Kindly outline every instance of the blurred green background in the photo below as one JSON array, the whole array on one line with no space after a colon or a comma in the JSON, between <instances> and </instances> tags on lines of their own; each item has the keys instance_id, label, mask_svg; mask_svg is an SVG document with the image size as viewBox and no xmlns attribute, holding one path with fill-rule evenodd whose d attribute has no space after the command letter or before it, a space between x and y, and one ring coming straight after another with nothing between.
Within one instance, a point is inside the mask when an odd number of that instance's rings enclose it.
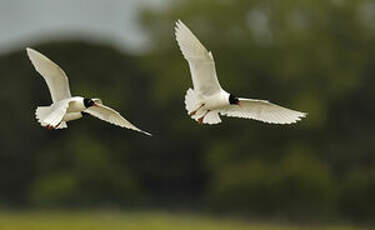
<instances>
[{"instance_id":1,"label":"blurred green background","mask_svg":"<svg viewBox=\"0 0 375 230\"><path fill-rule=\"evenodd\" d=\"M137 48L130 42L124 47L111 40L64 36L53 38L54 30L24 43L20 43L0 56L0 75L3 79L0 92L1 113L0 148L0 228L7 229L68 229L285 229L280 226L299 225L296 229L353 229L345 226L362 226L367 229L375 223L375 142L373 130L375 123L374 89L375 55L375 0L349 0L269 0L229 1L189 0L169 1L165 0L155 5L144 2L137 10L135 22L142 32L139 36L144 42ZM301 122L288 126L269 125L254 121L224 117L222 125L200 126L187 116L184 106L184 94L192 84L188 67L174 40L174 23L178 18L187 24L207 48L213 52L220 81L224 88L236 95L265 99L310 114ZM31 46L49 57L64 69L70 80L72 94L101 98L105 104L117 109L139 127L154 134L152 138L130 131L115 127L91 117L69 123L69 129L50 132L39 126L34 117L37 105L47 105L51 102L47 86L31 65L24 50L25 46ZM0 2L5 12L8 1ZM9 31L13 30L12 21L8 21ZM224 217L236 219L228 223Z\"/></svg>"}]
</instances>

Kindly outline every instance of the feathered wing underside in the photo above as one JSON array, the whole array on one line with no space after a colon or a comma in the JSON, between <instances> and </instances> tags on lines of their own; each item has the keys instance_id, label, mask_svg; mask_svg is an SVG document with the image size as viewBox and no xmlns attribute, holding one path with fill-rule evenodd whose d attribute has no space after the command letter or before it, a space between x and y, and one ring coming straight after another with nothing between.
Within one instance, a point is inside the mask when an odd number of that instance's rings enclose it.
<instances>
[{"instance_id":1,"label":"feathered wing underside","mask_svg":"<svg viewBox=\"0 0 375 230\"><path fill-rule=\"evenodd\" d=\"M176 23L175 31L176 39L181 51L188 62L190 70L192 77L194 88L197 92L203 95L211 95L222 89L217 78L214 59L212 53L207 51L207 50L185 24L179 19Z\"/></svg>"},{"instance_id":2,"label":"feathered wing underside","mask_svg":"<svg viewBox=\"0 0 375 230\"><path fill-rule=\"evenodd\" d=\"M38 121L42 126L50 126L56 128L65 128L67 127L66 122L64 125L62 121L71 100L72 99L64 99L66 100L62 100L55 103L50 106L43 106L37 107L36 112L35 114Z\"/></svg>"},{"instance_id":3,"label":"feathered wing underside","mask_svg":"<svg viewBox=\"0 0 375 230\"><path fill-rule=\"evenodd\" d=\"M204 117L203 122L205 124L211 124L209 125L217 124L221 123L221 120L218 112L216 111L212 111L208 112Z\"/></svg>"},{"instance_id":4,"label":"feathered wing underside","mask_svg":"<svg viewBox=\"0 0 375 230\"><path fill-rule=\"evenodd\" d=\"M140 129L135 126L124 118L116 111L111 108L101 104L97 104L97 106L92 106L85 110L84 112L85 112L89 114L102 120L118 126L134 130L151 136L151 134Z\"/></svg>"},{"instance_id":5,"label":"feathered wing underside","mask_svg":"<svg viewBox=\"0 0 375 230\"><path fill-rule=\"evenodd\" d=\"M289 124L294 123L300 120L308 114L301 112L289 109L269 102L264 100L257 100L242 98L240 98L241 107L237 105L228 105L225 109L220 110L220 114L232 117L237 117L242 118L253 119L264 122L268 123L279 124Z\"/></svg>"},{"instance_id":6,"label":"feathered wing underside","mask_svg":"<svg viewBox=\"0 0 375 230\"><path fill-rule=\"evenodd\" d=\"M27 47L27 53L32 63L36 70L45 80L49 89L51 96L53 102L57 102L64 99L71 97L69 86L69 82L67 77L64 71L56 64L51 60L42 54L37 51Z\"/></svg>"}]
</instances>

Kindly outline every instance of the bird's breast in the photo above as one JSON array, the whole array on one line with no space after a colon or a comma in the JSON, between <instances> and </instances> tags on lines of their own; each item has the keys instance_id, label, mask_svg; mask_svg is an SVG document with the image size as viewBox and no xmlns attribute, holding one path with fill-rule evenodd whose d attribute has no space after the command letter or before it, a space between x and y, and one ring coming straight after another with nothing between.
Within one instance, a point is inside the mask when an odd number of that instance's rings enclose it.
<instances>
[{"instance_id":1,"label":"bird's breast","mask_svg":"<svg viewBox=\"0 0 375 230\"><path fill-rule=\"evenodd\" d=\"M69 121L76 120L82 118L82 116L83 116L81 112L69 112L65 114L63 118L63 121Z\"/></svg>"},{"instance_id":2,"label":"bird's breast","mask_svg":"<svg viewBox=\"0 0 375 230\"><path fill-rule=\"evenodd\" d=\"M217 94L209 97L205 98L206 109L210 110L219 109L229 104L228 99L226 95L222 94Z\"/></svg>"}]
</instances>

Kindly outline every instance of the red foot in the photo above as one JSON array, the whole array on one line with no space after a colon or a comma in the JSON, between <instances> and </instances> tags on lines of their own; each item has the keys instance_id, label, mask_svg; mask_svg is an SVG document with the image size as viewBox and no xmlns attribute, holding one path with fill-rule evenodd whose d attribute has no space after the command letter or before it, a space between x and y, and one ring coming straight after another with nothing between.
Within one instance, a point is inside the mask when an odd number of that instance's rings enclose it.
<instances>
[{"instance_id":1,"label":"red foot","mask_svg":"<svg viewBox=\"0 0 375 230\"><path fill-rule=\"evenodd\" d=\"M56 128L52 127L54 126L48 125L44 127L48 129L46 130L52 130Z\"/></svg>"},{"instance_id":2,"label":"red foot","mask_svg":"<svg viewBox=\"0 0 375 230\"><path fill-rule=\"evenodd\" d=\"M199 124L203 124L203 122L204 116L200 118L199 117L198 122Z\"/></svg>"},{"instance_id":3,"label":"red foot","mask_svg":"<svg viewBox=\"0 0 375 230\"><path fill-rule=\"evenodd\" d=\"M197 110L191 112L190 111L189 116L192 116L196 114Z\"/></svg>"},{"instance_id":4,"label":"red foot","mask_svg":"<svg viewBox=\"0 0 375 230\"><path fill-rule=\"evenodd\" d=\"M203 104L200 106L195 110L189 113L189 116L192 116L196 114L198 110L202 108L205 104Z\"/></svg>"}]
</instances>

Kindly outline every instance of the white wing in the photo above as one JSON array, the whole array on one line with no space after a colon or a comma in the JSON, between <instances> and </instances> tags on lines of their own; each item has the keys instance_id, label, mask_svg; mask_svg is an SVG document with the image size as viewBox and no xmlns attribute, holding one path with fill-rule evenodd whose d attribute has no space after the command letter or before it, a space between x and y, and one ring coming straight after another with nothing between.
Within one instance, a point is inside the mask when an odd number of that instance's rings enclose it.
<instances>
[{"instance_id":1,"label":"white wing","mask_svg":"<svg viewBox=\"0 0 375 230\"><path fill-rule=\"evenodd\" d=\"M118 126L130 129L141 132L147 135L151 135L150 133L143 131L132 124L124 118L116 111L111 108L106 106L102 104L96 104L96 106L92 106L85 110L84 112L86 112L93 116L110 123Z\"/></svg>"},{"instance_id":2,"label":"white wing","mask_svg":"<svg viewBox=\"0 0 375 230\"><path fill-rule=\"evenodd\" d=\"M185 58L188 62L191 72L194 89L198 91L201 95L211 95L222 89L217 78L214 60L211 52L208 52L207 50L200 42L185 24L180 20L176 21L175 33L177 42Z\"/></svg>"},{"instance_id":3,"label":"white wing","mask_svg":"<svg viewBox=\"0 0 375 230\"><path fill-rule=\"evenodd\" d=\"M289 124L294 123L300 120L308 114L296 111L282 107L264 100L256 100L252 99L240 98L241 107L237 105L229 105L224 109L220 110L220 114L228 116L235 117L253 119L268 123L281 124Z\"/></svg>"},{"instance_id":4,"label":"white wing","mask_svg":"<svg viewBox=\"0 0 375 230\"><path fill-rule=\"evenodd\" d=\"M46 82L48 86L53 102L56 102L71 97L68 79L66 75L62 69L47 57L37 51L30 48L26 48L29 57L37 72L42 75Z\"/></svg>"}]
</instances>

